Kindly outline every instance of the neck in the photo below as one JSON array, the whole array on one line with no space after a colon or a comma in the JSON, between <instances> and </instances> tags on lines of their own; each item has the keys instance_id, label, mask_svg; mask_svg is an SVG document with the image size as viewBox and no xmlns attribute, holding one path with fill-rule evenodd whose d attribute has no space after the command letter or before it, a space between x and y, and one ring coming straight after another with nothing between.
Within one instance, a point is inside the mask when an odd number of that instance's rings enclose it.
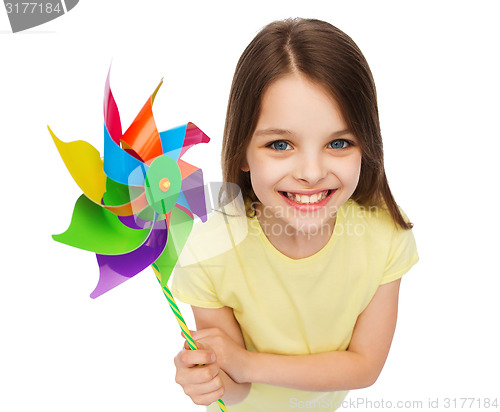
<instances>
[{"instance_id":1,"label":"neck","mask_svg":"<svg viewBox=\"0 0 500 412\"><path fill-rule=\"evenodd\" d=\"M296 227L279 219L266 217L262 214L257 214L258 219L264 233L273 246L282 253L291 258L296 259L304 258L313 255L323 248L329 241L333 232L336 220L336 215L319 227L308 227L300 226Z\"/></svg>"}]
</instances>

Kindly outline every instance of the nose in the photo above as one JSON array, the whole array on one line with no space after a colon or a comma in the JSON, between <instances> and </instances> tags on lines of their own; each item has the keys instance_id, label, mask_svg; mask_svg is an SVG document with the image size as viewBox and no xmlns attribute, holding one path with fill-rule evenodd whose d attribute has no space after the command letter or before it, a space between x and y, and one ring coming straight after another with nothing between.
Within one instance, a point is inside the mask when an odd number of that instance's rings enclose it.
<instances>
[{"instance_id":1,"label":"nose","mask_svg":"<svg viewBox=\"0 0 500 412\"><path fill-rule=\"evenodd\" d=\"M308 184L308 185L313 186L320 182L326 177L327 173L324 160L320 154L310 153L303 153L299 158L295 159L296 163L294 167L294 177L298 180Z\"/></svg>"}]
</instances>

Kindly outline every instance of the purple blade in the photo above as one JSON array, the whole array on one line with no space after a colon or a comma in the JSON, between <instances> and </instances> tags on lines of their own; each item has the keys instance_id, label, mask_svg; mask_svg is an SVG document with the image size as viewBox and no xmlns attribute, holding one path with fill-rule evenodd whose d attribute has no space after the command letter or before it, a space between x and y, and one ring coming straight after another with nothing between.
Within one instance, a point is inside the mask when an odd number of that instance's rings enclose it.
<instances>
[{"instance_id":1,"label":"purple blade","mask_svg":"<svg viewBox=\"0 0 500 412\"><path fill-rule=\"evenodd\" d=\"M143 229L147 228L151 226L153 222L139 218L137 215L131 215L129 216L118 216L119 220L126 226L133 229Z\"/></svg>"},{"instance_id":2,"label":"purple blade","mask_svg":"<svg viewBox=\"0 0 500 412\"><path fill-rule=\"evenodd\" d=\"M189 209L195 214L204 222L207 220L207 213L205 199L204 188L203 173L201 169L198 169L190 175L182 180L182 184L181 189L189 206Z\"/></svg>"},{"instance_id":3,"label":"purple blade","mask_svg":"<svg viewBox=\"0 0 500 412\"><path fill-rule=\"evenodd\" d=\"M166 220L156 221L147 240L137 249L125 254L119 255L106 255L96 254L100 270L100 275L98 283L95 289L89 297L95 298L105 293L134 276L152 264L162 253L166 246L168 234L168 229Z\"/></svg>"}]
</instances>

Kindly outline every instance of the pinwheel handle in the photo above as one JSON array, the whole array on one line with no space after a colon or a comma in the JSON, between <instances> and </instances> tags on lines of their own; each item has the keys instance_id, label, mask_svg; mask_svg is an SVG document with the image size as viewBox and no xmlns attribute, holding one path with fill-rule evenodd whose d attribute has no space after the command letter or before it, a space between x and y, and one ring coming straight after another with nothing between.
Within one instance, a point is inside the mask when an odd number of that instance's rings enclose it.
<instances>
[{"instance_id":1,"label":"pinwheel handle","mask_svg":"<svg viewBox=\"0 0 500 412\"><path fill-rule=\"evenodd\" d=\"M176 303L172 294L167 285L163 285L165 286L161 286L164 294L167 299L170 306L183 332L189 346L193 350L197 350L196 344L179 309ZM227 409L222 399L218 399L217 402L219 407L222 412L227 412Z\"/></svg>"}]
</instances>

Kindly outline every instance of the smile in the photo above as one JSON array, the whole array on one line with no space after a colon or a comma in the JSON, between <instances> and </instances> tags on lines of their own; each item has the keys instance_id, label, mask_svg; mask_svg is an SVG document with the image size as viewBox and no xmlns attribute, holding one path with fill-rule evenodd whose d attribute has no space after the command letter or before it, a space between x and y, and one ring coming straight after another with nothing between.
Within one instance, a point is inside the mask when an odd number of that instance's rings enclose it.
<instances>
[{"instance_id":1,"label":"smile","mask_svg":"<svg viewBox=\"0 0 500 412\"><path fill-rule=\"evenodd\" d=\"M309 195L290 192L278 192L288 200L299 205L317 205L327 203L323 201L328 198L332 194L337 190L335 189L331 190L326 190Z\"/></svg>"},{"instance_id":2,"label":"smile","mask_svg":"<svg viewBox=\"0 0 500 412\"><path fill-rule=\"evenodd\" d=\"M298 203L305 204L312 204L317 203L326 198L328 194L329 190L325 191L308 196L309 195L302 195L289 192L283 192L289 199Z\"/></svg>"}]
</instances>

